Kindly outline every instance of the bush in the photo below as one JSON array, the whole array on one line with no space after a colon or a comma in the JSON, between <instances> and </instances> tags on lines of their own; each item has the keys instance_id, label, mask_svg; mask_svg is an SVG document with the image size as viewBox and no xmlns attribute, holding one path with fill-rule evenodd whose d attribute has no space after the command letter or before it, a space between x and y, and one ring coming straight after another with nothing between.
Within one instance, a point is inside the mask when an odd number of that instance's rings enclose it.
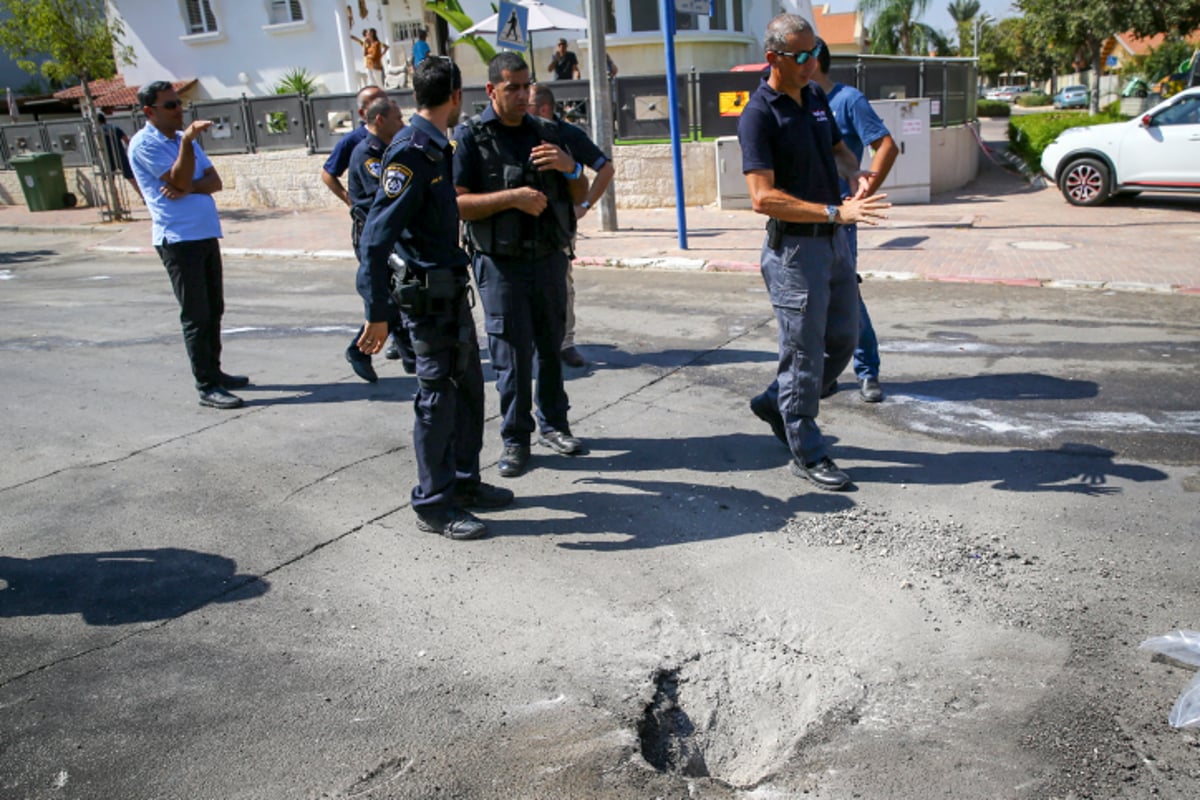
<instances>
[{"instance_id":1,"label":"bush","mask_svg":"<svg viewBox=\"0 0 1200 800\"><path fill-rule=\"evenodd\" d=\"M1017 103L1023 107L1038 107L1051 105L1053 101L1049 96L1041 93L1031 93L1033 94L1022 95L1017 98Z\"/></svg>"},{"instance_id":2,"label":"bush","mask_svg":"<svg viewBox=\"0 0 1200 800\"><path fill-rule=\"evenodd\" d=\"M271 87L274 94L297 94L312 95L316 89L316 77L310 74L303 68L293 68L286 72L279 82L275 86Z\"/></svg>"},{"instance_id":3,"label":"bush","mask_svg":"<svg viewBox=\"0 0 1200 800\"><path fill-rule=\"evenodd\" d=\"M1011 106L1007 102L983 99L979 99L977 105L977 115L983 117L1009 117L1011 114Z\"/></svg>"},{"instance_id":4,"label":"bush","mask_svg":"<svg viewBox=\"0 0 1200 800\"><path fill-rule=\"evenodd\" d=\"M1124 121L1121 115L1105 114L1091 116L1086 112L1061 111L1011 118L1008 124L1009 151L1020 158L1035 172L1039 172L1042 152L1062 131L1074 127Z\"/></svg>"}]
</instances>

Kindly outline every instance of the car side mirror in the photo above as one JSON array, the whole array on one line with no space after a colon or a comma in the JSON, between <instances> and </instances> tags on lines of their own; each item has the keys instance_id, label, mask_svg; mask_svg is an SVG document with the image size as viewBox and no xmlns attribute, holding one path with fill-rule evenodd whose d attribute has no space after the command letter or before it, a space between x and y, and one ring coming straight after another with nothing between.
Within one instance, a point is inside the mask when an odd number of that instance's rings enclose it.
<instances>
[{"instance_id":1,"label":"car side mirror","mask_svg":"<svg viewBox=\"0 0 1200 800\"><path fill-rule=\"evenodd\" d=\"M1147 128L1151 127L1153 118L1150 114L1144 114L1141 119L1141 125Z\"/></svg>"}]
</instances>

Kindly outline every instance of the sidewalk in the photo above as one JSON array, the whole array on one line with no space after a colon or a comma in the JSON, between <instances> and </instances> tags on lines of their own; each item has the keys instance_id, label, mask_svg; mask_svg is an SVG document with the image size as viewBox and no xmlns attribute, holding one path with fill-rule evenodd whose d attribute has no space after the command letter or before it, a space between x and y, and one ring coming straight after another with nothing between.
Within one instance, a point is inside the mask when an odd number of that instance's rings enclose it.
<instances>
[{"instance_id":1,"label":"sidewalk","mask_svg":"<svg viewBox=\"0 0 1200 800\"><path fill-rule=\"evenodd\" d=\"M1200 294L1200 264L1195 255L1200 236L1200 203L1191 197L1150 196L1114 201L1097 208L1070 207L1055 188L1032 187L1020 177L986 161L978 179L963 189L936 196L930 204L893 207L884 225L859 230L860 271L867 280L884 278L1155 291ZM680 249L676 209L618 209L618 232L600 232L598 211L581 220L577 251L579 267L649 268L688 271L757 271L765 218L753 212L707 206L686 208L688 250ZM221 209L226 256L351 259L348 215L344 209ZM101 223L94 208L31 213L23 206L0 206L0 230L85 234L96 238L95 249L107 252L151 253L150 224L143 207L135 208L135 222Z\"/></svg>"}]
</instances>

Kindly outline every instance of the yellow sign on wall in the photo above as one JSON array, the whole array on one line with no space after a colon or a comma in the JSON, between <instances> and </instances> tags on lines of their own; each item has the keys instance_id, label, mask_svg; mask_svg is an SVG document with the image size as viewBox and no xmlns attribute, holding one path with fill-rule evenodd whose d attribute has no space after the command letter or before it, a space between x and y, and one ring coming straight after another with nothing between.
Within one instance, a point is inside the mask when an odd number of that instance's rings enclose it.
<instances>
[{"instance_id":1,"label":"yellow sign on wall","mask_svg":"<svg viewBox=\"0 0 1200 800\"><path fill-rule=\"evenodd\" d=\"M720 115L726 117L738 117L748 102L751 93L747 91L736 91L732 92L721 92L719 96L719 107Z\"/></svg>"}]
</instances>

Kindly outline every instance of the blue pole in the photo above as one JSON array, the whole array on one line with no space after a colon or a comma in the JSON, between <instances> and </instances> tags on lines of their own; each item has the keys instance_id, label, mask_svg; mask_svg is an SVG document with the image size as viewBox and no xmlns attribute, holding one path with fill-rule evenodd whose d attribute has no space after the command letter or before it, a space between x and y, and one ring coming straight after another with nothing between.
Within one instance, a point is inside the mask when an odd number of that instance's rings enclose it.
<instances>
[{"instance_id":1,"label":"blue pole","mask_svg":"<svg viewBox=\"0 0 1200 800\"><path fill-rule=\"evenodd\" d=\"M673 166L676 193L677 219L680 249L688 250L684 187L678 108L675 52L674 48L675 16L673 0L661 0L661 12L663 16L664 42L666 54L667 80L670 132L672 142Z\"/></svg>"}]
</instances>

